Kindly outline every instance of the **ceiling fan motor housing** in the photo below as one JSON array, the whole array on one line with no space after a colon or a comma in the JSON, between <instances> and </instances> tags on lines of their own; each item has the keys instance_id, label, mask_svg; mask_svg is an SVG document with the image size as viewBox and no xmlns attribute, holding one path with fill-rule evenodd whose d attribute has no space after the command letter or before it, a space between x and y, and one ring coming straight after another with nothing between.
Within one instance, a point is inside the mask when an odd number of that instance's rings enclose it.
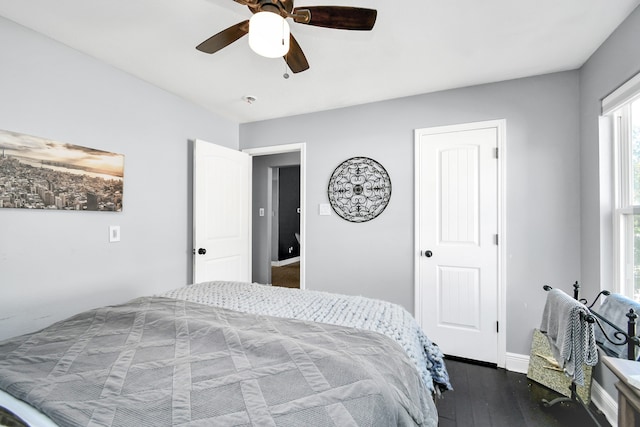
<instances>
[{"instance_id":1,"label":"ceiling fan motor housing","mask_svg":"<svg viewBox=\"0 0 640 427\"><path fill-rule=\"evenodd\" d=\"M286 18L290 16L293 10L293 0L275 0L277 1L269 0L260 0L257 5L248 5L249 9L254 13L261 11L267 11L271 12L276 13Z\"/></svg>"}]
</instances>

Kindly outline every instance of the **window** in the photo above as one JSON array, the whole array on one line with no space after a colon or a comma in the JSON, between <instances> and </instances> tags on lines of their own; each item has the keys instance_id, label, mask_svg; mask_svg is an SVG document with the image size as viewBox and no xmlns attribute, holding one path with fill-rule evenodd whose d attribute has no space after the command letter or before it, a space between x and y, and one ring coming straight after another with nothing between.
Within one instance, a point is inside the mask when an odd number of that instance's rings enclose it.
<instances>
[{"instance_id":1,"label":"window","mask_svg":"<svg viewBox=\"0 0 640 427\"><path fill-rule=\"evenodd\" d=\"M634 299L640 302L640 91L635 95L615 109L612 113L614 128L615 184L614 247L616 251L616 281L619 287L618 292Z\"/></svg>"}]
</instances>

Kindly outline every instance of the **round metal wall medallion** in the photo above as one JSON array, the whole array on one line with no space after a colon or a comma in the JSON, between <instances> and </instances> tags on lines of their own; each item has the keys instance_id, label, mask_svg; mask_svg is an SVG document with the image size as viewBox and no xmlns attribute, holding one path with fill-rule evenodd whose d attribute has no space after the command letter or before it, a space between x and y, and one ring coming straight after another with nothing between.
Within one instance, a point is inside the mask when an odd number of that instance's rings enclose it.
<instances>
[{"instance_id":1,"label":"round metal wall medallion","mask_svg":"<svg viewBox=\"0 0 640 427\"><path fill-rule=\"evenodd\" d=\"M354 157L345 161L336 168L331 176L328 187L328 197L333 210L344 219L351 222L365 222L373 219L382 213L389 202L391 195L391 183L389 175L382 165L374 160L366 157Z\"/></svg>"}]
</instances>

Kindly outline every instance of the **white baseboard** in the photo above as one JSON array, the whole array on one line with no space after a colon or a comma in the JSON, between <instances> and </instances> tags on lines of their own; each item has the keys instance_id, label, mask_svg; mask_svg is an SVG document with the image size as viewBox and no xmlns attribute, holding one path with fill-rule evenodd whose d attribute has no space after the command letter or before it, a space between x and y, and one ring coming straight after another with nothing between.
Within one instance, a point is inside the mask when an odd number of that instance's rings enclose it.
<instances>
[{"instance_id":1,"label":"white baseboard","mask_svg":"<svg viewBox=\"0 0 640 427\"><path fill-rule=\"evenodd\" d=\"M602 386L597 381L592 381L591 394L591 399L594 404L605 416L607 420L611 425L613 427L618 427L617 417L618 415L618 407L616 399L612 398Z\"/></svg>"},{"instance_id":2,"label":"white baseboard","mask_svg":"<svg viewBox=\"0 0 640 427\"><path fill-rule=\"evenodd\" d=\"M507 352L505 358L505 366L506 370L514 372L526 374L528 371L529 359L529 355L525 355L512 353Z\"/></svg>"},{"instance_id":3,"label":"white baseboard","mask_svg":"<svg viewBox=\"0 0 640 427\"><path fill-rule=\"evenodd\" d=\"M276 267L280 267L286 265L292 264L300 261L300 257L298 256L296 257L290 258L285 260L277 261L273 261L271 262L271 266Z\"/></svg>"},{"instance_id":4,"label":"white baseboard","mask_svg":"<svg viewBox=\"0 0 640 427\"><path fill-rule=\"evenodd\" d=\"M612 427L618 427L617 418L618 407L616 399L610 396L604 388L597 382L593 379L591 390L591 399L596 407L603 413ZM527 374L530 355L526 355L511 353L507 353L505 358L506 364L506 370L523 374Z\"/></svg>"}]
</instances>

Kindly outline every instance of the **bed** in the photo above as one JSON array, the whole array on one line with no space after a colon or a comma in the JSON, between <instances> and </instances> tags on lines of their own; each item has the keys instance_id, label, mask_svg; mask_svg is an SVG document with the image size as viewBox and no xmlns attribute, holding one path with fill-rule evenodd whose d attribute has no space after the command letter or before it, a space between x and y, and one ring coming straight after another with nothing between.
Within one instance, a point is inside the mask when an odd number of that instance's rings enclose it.
<instances>
[{"instance_id":1,"label":"bed","mask_svg":"<svg viewBox=\"0 0 640 427\"><path fill-rule=\"evenodd\" d=\"M126 303L89 310L36 332L0 342L0 404L33 426L164 426L415 426L437 426L437 413L433 396L451 388L440 349L426 337L412 317L400 306L371 299L234 282L212 282L183 287L160 295L138 298Z\"/></svg>"}]
</instances>

